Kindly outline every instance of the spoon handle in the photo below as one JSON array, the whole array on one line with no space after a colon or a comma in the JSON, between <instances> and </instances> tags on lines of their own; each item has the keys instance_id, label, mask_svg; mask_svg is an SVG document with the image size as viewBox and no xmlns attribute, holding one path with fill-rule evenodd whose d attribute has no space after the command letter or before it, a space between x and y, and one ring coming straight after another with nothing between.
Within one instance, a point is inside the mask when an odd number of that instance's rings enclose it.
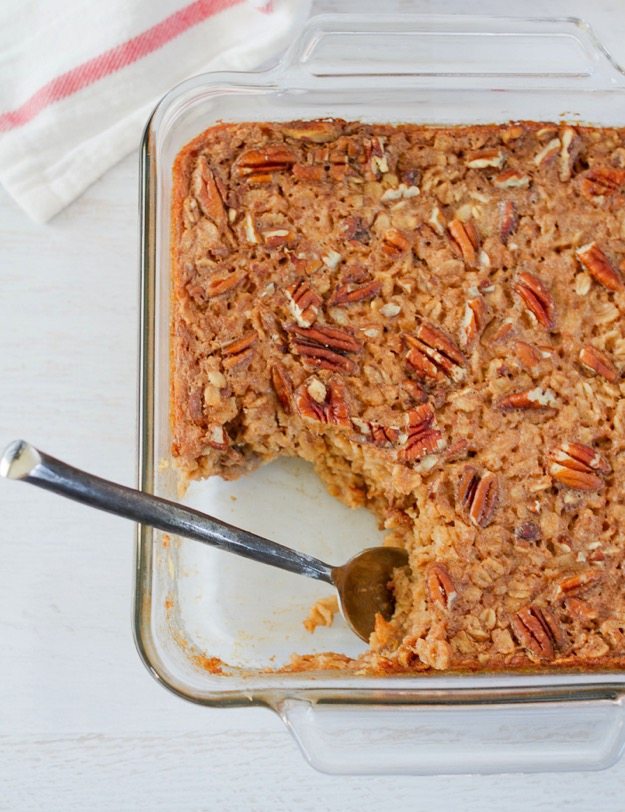
<instances>
[{"instance_id":1,"label":"spoon handle","mask_svg":"<svg viewBox=\"0 0 625 812\"><path fill-rule=\"evenodd\" d=\"M186 506L106 480L71 466L38 450L23 440L17 440L9 445L0 459L0 476L24 481L95 508L124 517L160 530L193 539L250 559L332 584L332 567L317 559L221 521Z\"/></svg>"}]
</instances>

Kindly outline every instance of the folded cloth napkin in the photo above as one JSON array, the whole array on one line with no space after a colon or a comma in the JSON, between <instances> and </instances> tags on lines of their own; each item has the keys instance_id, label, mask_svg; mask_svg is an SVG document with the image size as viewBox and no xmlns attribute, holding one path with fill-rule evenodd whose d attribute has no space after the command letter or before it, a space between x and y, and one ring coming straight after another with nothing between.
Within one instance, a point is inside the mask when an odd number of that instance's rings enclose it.
<instances>
[{"instance_id":1,"label":"folded cloth napkin","mask_svg":"<svg viewBox=\"0 0 625 812\"><path fill-rule=\"evenodd\" d=\"M281 52L303 12L299 0L194 0L107 0L106 4L93 0L4 0L0 7L0 181L26 213L43 223L68 204L118 160L138 146L144 124L159 98L177 82L206 70L249 70L266 62Z\"/></svg>"}]
</instances>

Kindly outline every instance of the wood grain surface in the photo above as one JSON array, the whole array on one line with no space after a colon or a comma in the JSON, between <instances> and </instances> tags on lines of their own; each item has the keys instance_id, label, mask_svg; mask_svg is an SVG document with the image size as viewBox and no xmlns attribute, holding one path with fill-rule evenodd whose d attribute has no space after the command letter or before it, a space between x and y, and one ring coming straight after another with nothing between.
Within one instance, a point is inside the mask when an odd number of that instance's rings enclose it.
<instances>
[{"instance_id":1,"label":"wood grain surface","mask_svg":"<svg viewBox=\"0 0 625 812\"><path fill-rule=\"evenodd\" d=\"M333 810L550 810L625 809L625 761L603 773L434 777L330 777L316 773L305 762L279 718L261 709L207 710L178 700L154 682L140 663L131 637L130 612L133 560L131 525L17 483L1 481L0 650L0 809L5 810ZM1 278L0 353L0 445L21 435L51 453L124 482L134 483L137 302L137 159L132 157L119 164L48 227L35 226L0 192Z\"/></svg>"}]
</instances>

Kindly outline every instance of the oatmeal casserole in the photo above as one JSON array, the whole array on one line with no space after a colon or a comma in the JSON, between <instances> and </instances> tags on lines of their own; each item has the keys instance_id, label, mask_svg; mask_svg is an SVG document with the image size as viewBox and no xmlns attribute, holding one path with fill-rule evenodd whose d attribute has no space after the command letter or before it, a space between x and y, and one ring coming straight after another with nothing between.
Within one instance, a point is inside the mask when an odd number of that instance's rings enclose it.
<instances>
[{"instance_id":1,"label":"oatmeal casserole","mask_svg":"<svg viewBox=\"0 0 625 812\"><path fill-rule=\"evenodd\" d=\"M396 611L389 622L379 617L366 654L355 660L336 654L295 657L291 668L350 668L372 673L427 670L513 670L541 667L612 668L625 666L625 284L625 130L530 122L465 127L395 126L323 120L309 122L224 124L209 129L184 148L175 161L173 216L172 415L173 455L184 476L235 478L278 456L296 456L311 462L331 493L348 504L373 510L390 544L407 548L411 565L393 575Z\"/></svg>"}]
</instances>

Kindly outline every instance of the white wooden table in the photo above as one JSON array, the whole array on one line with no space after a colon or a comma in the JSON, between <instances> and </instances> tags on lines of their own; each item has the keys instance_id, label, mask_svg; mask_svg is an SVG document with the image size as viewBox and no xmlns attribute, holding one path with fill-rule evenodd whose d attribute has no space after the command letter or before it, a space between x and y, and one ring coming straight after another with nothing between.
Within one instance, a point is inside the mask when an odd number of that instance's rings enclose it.
<instances>
[{"instance_id":1,"label":"white wooden table","mask_svg":"<svg viewBox=\"0 0 625 812\"><path fill-rule=\"evenodd\" d=\"M208 710L178 700L154 682L139 661L131 636L130 612L133 560L133 529L126 523L18 483L0 481L1 537L0 604L0 810L71 809L263 810L386 809L401 810L603 810L624 809L625 761L604 773L407 778L327 777L311 770L277 717L262 709ZM137 304L137 159L124 160L48 227L35 226L0 192L1 287L0 342L0 445L21 435L49 452L123 482L134 483Z\"/></svg>"}]
</instances>

